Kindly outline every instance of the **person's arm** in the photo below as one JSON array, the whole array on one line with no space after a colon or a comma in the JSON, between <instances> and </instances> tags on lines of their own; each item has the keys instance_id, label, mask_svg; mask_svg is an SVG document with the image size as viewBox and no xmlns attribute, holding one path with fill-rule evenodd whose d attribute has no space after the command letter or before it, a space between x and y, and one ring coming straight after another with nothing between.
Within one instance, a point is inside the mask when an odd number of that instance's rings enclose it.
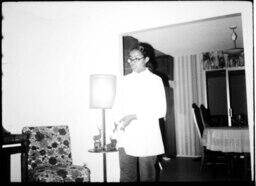
<instances>
[{"instance_id":1,"label":"person's arm","mask_svg":"<svg viewBox=\"0 0 256 186\"><path fill-rule=\"evenodd\" d=\"M111 135L111 138L116 139L120 140L119 139L121 134L119 133L121 132L125 132L125 128L130 124L132 120L137 119L137 116L134 114L130 114L132 115L127 115L125 116L117 122L114 122L114 128Z\"/></svg>"}]
</instances>

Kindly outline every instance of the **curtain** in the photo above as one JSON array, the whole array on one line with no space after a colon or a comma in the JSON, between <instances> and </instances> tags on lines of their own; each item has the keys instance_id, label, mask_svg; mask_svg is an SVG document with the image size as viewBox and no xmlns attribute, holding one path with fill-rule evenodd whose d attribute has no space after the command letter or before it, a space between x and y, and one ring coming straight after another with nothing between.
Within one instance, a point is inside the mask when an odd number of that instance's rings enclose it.
<instances>
[{"instance_id":1,"label":"curtain","mask_svg":"<svg viewBox=\"0 0 256 186\"><path fill-rule=\"evenodd\" d=\"M201 153L200 148L200 140L196 130L195 125L193 118L192 111L192 103L196 103L197 105L204 104L206 107L205 85L204 74L201 64L202 54L198 54L196 55L192 55L174 56L174 75L175 83L174 94L175 116L175 122L177 150L177 156L200 156Z\"/></svg>"}]
</instances>

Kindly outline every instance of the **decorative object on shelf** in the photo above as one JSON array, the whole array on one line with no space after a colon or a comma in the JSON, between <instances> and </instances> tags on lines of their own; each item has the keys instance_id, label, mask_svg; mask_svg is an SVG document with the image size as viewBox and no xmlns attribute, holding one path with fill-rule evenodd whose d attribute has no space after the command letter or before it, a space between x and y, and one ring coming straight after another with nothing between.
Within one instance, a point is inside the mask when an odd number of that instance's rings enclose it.
<instances>
[{"instance_id":1,"label":"decorative object on shelf","mask_svg":"<svg viewBox=\"0 0 256 186\"><path fill-rule=\"evenodd\" d=\"M99 134L94 136L93 135L94 145L94 151L97 152L102 151L101 137L102 133L102 128L101 130L98 126Z\"/></svg>"},{"instance_id":2,"label":"decorative object on shelf","mask_svg":"<svg viewBox=\"0 0 256 186\"><path fill-rule=\"evenodd\" d=\"M244 52L243 48L237 48L236 41L238 36L237 35L235 31L235 28L236 30L237 26L232 26L230 27L229 27L232 31L231 39L234 41L234 48L229 49L225 50L214 51L208 52L204 52L203 55L202 63L203 67L204 70L221 69L225 68L242 67L244 66Z\"/></svg>"},{"instance_id":3,"label":"decorative object on shelf","mask_svg":"<svg viewBox=\"0 0 256 186\"><path fill-rule=\"evenodd\" d=\"M225 61L225 56L222 51L210 51L212 52L207 52L203 53L203 58L202 60L203 64L203 68L204 70L211 69L221 69L225 67L226 65L225 63L226 59Z\"/></svg>"},{"instance_id":4,"label":"decorative object on shelf","mask_svg":"<svg viewBox=\"0 0 256 186\"><path fill-rule=\"evenodd\" d=\"M112 75L104 74L95 74L90 76L90 108L94 108L101 109L102 111L102 132L100 132L100 137L102 134L102 148L101 152L103 152L103 168L104 182L108 181L107 180L106 165L106 154L107 150L108 150L106 145L105 116L105 109L111 109L114 101L116 90L116 76ZM89 149L89 152L96 152L94 151L90 151Z\"/></svg>"},{"instance_id":5,"label":"decorative object on shelf","mask_svg":"<svg viewBox=\"0 0 256 186\"><path fill-rule=\"evenodd\" d=\"M227 67L239 67L244 66L244 56L243 51L242 53L238 55L232 54L228 54L227 65Z\"/></svg>"},{"instance_id":6,"label":"decorative object on shelf","mask_svg":"<svg viewBox=\"0 0 256 186\"><path fill-rule=\"evenodd\" d=\"M110 142L111 143L107 144L107 151L116 151L117 149L116 148L117 140L115 139L110 138Z\"/></svg>"},{"instance_id":7,"label":"decorative object on shelf","mask_svg":"<svg viewBox=\"0 0 256 186\"><path fill-rule=\"evenodd\" d=\"M220 69L238 67L244 67L244 54L243 52L238 55L225 54L223 51L213 51L211 52L207 52L203 53L203 57L202 61L203 69L206 70Z\"/></svg>"}]
</instances>

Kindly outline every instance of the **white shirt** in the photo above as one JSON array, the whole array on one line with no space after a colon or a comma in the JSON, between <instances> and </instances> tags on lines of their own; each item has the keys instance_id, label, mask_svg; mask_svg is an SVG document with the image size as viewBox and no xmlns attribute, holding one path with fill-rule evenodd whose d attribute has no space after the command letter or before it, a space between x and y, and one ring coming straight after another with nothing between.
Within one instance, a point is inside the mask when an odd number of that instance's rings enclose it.
<instances>
[{"instance_id":1,"label":"white shirt","mask_svg":"<svg viewBox=\"0 0 256 186\"><path fill-rule=\"evenodd\" d=\"M122 81L117 85L118 89L118 94L116 102L120 102L113 107L117 109L118 116L117 120L119 120L123 117L130 114L137 114L137 120L132 120L130 124L126 127L124 132L121 132L121 136L118 140L118 146L124 147L127 154L129 155L142 157L145 156L150 156L162 154L164 153L164 149L159 123L159 118L164 117L166 113L166 104L165 93L163 83L160 77L152 73L147 69L139 73L134 72L128 75L123 77Z\"/></svg>"}]
</instances>

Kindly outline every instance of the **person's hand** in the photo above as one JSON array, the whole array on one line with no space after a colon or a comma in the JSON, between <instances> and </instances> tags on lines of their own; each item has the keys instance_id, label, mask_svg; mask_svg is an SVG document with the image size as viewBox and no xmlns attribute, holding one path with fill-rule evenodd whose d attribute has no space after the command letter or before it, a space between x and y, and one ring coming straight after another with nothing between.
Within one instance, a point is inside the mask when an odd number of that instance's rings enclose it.
<instances>
[{"instance_id":1,"label":"person's hand","mask_svg":"<svg viewBox=\"0 0 256 186\"><path fill-rule=\"evenodd\" d=\"M120 128L120 130L124 130L130 123L131 121L137 119L137 118L136 114L130 114L132 115L128 115L122 118L119 122L123 124L122 125Z\"/></svg>"}]
</instances>

